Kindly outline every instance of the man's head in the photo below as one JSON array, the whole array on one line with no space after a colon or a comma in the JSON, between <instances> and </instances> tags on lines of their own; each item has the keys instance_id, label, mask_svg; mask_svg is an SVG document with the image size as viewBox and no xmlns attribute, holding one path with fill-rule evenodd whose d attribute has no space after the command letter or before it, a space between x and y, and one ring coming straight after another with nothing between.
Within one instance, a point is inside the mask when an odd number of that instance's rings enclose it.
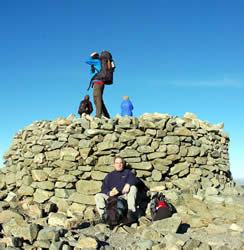
<instances>
[{"instance_id":1,"label":"man's head","mask_svg":"<svg viewBox=\"0 0 244 250\"><path fill-rule=\"evenodd\" d=\"M129 100L129 97L127 96L123 96L123 100Z\"/></svg>"},{"instance_id":2,"label":"man's head","mask_svg":"<svg viewBox=\"0 0 244 250\"><path fill-rule=\"evenodd\" d=\"M122 157L116 156L114 159L114 167L116 171L122 171L124 168L124 161Z\"/></svg>"},{"instance_id":3,"label":"man's head","mask_svg":"<svg viewBox=\"0 0 244 250\"><path fill-rule=\"evenodd\" d=\"M84 100L89 100L89 95L86 95L84 98Z\"/></svg>"},{"instance_id":4,"label":"man's head","mask_svg":"<svg viewBox=\"0 0 244 250\"><path fill-rule=\"evenodd\" d=\"M99 54L96 52L94 52L89 55L94 59L99 59Z\"/></svg>"}]
</instances>

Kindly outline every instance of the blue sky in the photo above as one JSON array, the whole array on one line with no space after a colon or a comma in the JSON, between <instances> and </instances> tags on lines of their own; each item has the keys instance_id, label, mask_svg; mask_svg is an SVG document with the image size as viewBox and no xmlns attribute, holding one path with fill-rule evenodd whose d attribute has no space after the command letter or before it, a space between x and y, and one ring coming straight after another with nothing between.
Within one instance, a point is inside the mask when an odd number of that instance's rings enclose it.
<instances>
[{"instance_id":1,"label":"blue sky","mask_svg":"<svg viewBox=\"0 0 244 250\"><path fill-rule=\"evenodd\" d=\"M93 95L91 90L87 92L89 81L89 67L84 62L92 51L110 50L117 66L114 76L114 85L105 87L104 100L112 118L120 112L121 97L128 94L134 106L134 115L138 117L146 112L152 113L157 112L181 117L187 112L195 113L200 120L206 120L213 124L224 122L224 130L230 134L230 153L231 172L235 178L244 178L243 161L244 118L243 114L244 82L243 60L244 56L244 34L243 30L244 20L244 1L240 0L231 1L223 0L179 0L175 1L163 0L158 1L130 0L117 1L47 0L0 1L1 44L0 49L0 80L1 84L0 101L1 120L0 137L0 157L8 150L14 134L24 127L38 120L52 120L58 117L66 117L72 113L76 115L80 100L87 94Z\"/></svg>"}]
</instances>

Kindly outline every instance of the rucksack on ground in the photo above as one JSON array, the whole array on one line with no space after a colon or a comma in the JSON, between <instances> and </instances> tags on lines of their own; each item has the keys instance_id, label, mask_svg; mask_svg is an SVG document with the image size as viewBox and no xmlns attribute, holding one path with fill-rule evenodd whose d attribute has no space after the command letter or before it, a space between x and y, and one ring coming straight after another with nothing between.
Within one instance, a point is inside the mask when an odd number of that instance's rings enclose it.
<instances>
[{"instance_id":1,"label":"rucksack on ground","mask_svg":"<svg viewBox=\"0 0 244 250\"><path fill-rule=\"evenodd\" d=\"M112 58L112 56L110 52L106 51L102 51L102 52L99 59L100 59L101 63L101 71L96 74L91 80L91 82L96 79L105 82L103 83L109 85L113 84L113 73L115 69L115 64Z\"/></svg>"},{"instance_id":2,"label":"rucksack on ground","mask_svg":"<svg viewBox=\"0 0 244 250\"><path fill-rule=\"evenodd\" d=\"M89 114L89 103L87 101L83 100L84 101L81 101L78 112L80 114L84 113Z\"/></svg>"},{"instance_id":3,"label":"rucksack on ground","mask_svg":"<svg viewBox=\"0 0 244 250\"><path fill-rule=\"evenodd\" d=\"M124 198L117 196L112 196L114 197L109 197L106 202L106 206L104 210L103 218L106 223L110 225L110 227L114 227L114 226L118 225L123 222L123 221L126 217L128 211L128 207L127 202Z\"/></svg>"},{"instance_id":4,"label":"rucksack on ground","mask_svg":"<svg viewBox=\"0 0 244 250\"><path fill-rule=\"evenodd\" d=\"M154 194L150 203L150 209L152 221L160 220L166 218L171 217L174 211L174 207L173 206L165 197L162 192L156 192L158 193Z\"/></svg>"}]
</instances>

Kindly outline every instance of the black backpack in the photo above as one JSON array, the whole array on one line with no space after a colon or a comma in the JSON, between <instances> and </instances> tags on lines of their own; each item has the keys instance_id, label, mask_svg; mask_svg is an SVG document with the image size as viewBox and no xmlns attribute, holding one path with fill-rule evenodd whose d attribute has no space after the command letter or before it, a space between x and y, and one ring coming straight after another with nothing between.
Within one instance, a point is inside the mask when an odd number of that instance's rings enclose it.
<instances>
[{"instance_id":1,"label":"black backpack","mask_svg":"<svg viewBox=\"0 0 244 250\"><path fill-rule=\"evenodd\" d=\"M150 211L151 213L152 221L160 220L166 218L171 217L172 213L174 212L174 208L172 204L166 199L163 193L161 193L157 192L157 193L153 195L150 205Z\"/></svg>"},{"instance_id":2,"label":"black backpack","mask_svg":"<svg viewBox=\"0 0 244 250\"><path fill-rule=\"evenodd\" d=\"M91 82L94 80L100 80L104 82L104 84L111 85L113 82L113 73L115 69L115 64L112 58L112 56L110 52L106 51L102 51L100 58L99 58L101 62L101 71L94 75L92 79L91 78Z\"/></svg>"},{"instance_id":3,"label":"black backpack","mask_svg":"<svg viewBox=\"0 0 244 250\"><path fill-rule=\"evenodd\" d=\"M81 101L78 112L80 115L83 113L89 114L89 103L87 101L83 100L84 101Z\"/></svg>"},{"instance_id":4,"label":"black backpack","mask_svg":"<svg viewBox=\"0 0 244 250\"><path fill-rule=\"evenodd\" d=\"M114 226L118 225L123 222L123 221L126 217L128 210L128 208L127 201L121 197L115 196L111 197L109 197L106 202L106 205L104 211L103 218L106 223L110 225L110 227L114 227Z\"/></svg>"}]
</instances>

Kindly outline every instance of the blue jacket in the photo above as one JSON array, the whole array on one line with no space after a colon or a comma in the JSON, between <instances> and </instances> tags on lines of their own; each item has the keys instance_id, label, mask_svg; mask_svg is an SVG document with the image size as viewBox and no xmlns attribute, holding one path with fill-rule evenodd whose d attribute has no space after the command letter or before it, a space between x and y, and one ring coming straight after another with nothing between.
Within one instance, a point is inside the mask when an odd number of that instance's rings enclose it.
<instances>
[{"instance_id":1,"label":"blue jacket","mask_svg":"<svg viewBox=\"0 0 244 250\"><path fill-rule=\"evenodd\" d=\"M122 192L123 188L124 188L125 184L135 185L139 182L138 181L135 175L128 169L124 169L121 171L117 171L115 170L109 173L105 178L102 185L102 193L109 195L109 193L115 186L119 192Z\"/></svg>"},{"instance_id":2,"label":"blue jacket","mask_svg":"<svg viewBox=\"0 0 244 250\"><path fill-rule=\"evenodd\" d=\"M132 109L133 111L133 106L130 100L123 100L123 102L121 104L121 116L126 116L124 115L133 116Z\"/></svg>"},{"instance_id":3,"label":"blue jacket","mask_svg":"<svg viewBox=\"0 0 244 250\"><path fill-rule=\"evenodd\" d=\"M91 78L96 74L101 71L101 61L98 59L94 59L91 57L89 57L86 61L86 63L92 66L92 64L95 68L96 69L95 72L92 72L92 69L90 69Z\"/></svg>"}]
</instances>

